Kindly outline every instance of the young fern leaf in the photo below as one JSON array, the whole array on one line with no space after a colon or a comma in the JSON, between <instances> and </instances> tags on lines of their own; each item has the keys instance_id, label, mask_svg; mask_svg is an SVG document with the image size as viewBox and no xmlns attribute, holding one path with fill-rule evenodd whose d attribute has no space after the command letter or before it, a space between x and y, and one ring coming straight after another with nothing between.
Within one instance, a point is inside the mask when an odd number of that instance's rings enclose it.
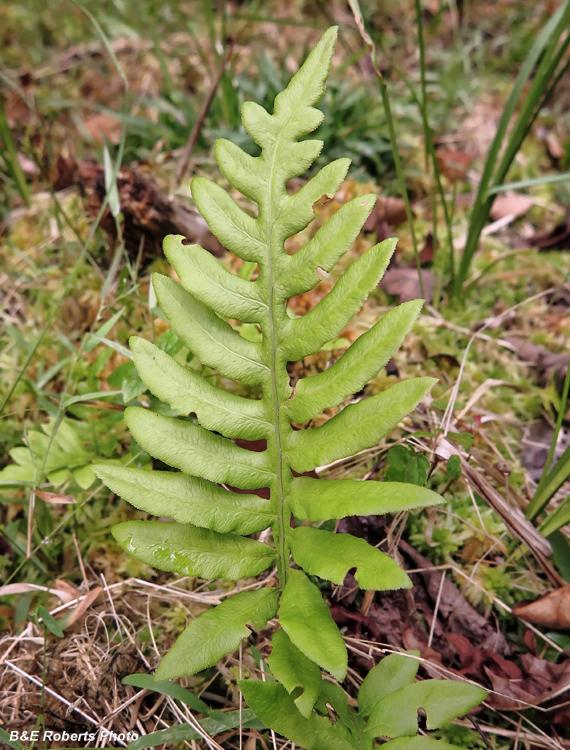
<instances>
[{"instance_id":1,"label":"young fern leaf","mask_svg":"<svg viewBox=\"0 0 570 750\"><path fill-rule=\"evenodd\" d=\"M345 407L318 429L294 430L290 422L304 423L361 389L387 362L411 328L421 308L421 301L407 302L384 316L325 372L301 379L292 389L286 363L312 354L340 334L382 277L396 245L388 239L366 252L347 269L330 292L305 316L291 320L286 310L288 299L317 286L319 269L330 271L355 239L374 206L375 195L357 196L337 212L294 257L285 252L284 241L305 228L314 217L312 206L323 194L332 197L347 173L349 161L341 158L325 167L293 195L288 194L287 182L310 167L323 146L319 140L298 140L318 127L324 115L314 107L324 90L336 39L336 28L328 29L284 91L277 96L272 116L252 101L243 104L243 125L262 151L254 158L227 140L217 140L214 154L227 181L258 205L257 217L249 216L221 187L203 178L193 179L192 192L196 205L221 243L243 260L259 264L258 280L252 282L230 273L201 247L184 244L182 237L167 236L163 248L181 283L157 274L152 278L157 298L174 331L200 361L227 377L262 389L261 400L237 396L212 385L149 342L133 336L130 342L137 372L150 391L181 415L195 414L195 421L164 416L136 407L127 408L124 419L141 448L179 472L152 471L100 465L93 468L106 485L143 511L175 521L133 521L117 525L112 532L125 550L152 566L184 575L236 579L255 576L276 565L276 586L238 593L193 620L163 660L155 677L164 680L205 669L236 649L249 632L247 624L262 627L277 614L282 630L277 632L269 663L278 682L242 682L243 692L251 707L268 725L308 748L370 747L378 731L402 727L389 724L385 701L375 697L372 682L364 689L366 716L352 716L341 688L321 679L320 667L341 681L347 673L347 650L312 575L340 584L351 567L362 587L381 591L412 586L409 578L390 557L360 539L305 526L291 528L291 513L300 520L313 521L400 511L443 502L436 492L411 484L312 479L293 475L372 447L417 406L436 380L418 377L398 383L380 394ZM394 685L414 707L431 696L415 689L412 676ZM225 317L260 326L261 339L253 342L235 332ZM234 439L266 440L266 450L256 453L238 446ZM272 531L272 546L246 537L269 527ZM227 485L244 490L269 489L269 499L229 491ZM340 718L334 725L313 710L325 712L329 703ZM403 726L405 735L411 725L411 712Z\"/></svg>"}]
</instances>

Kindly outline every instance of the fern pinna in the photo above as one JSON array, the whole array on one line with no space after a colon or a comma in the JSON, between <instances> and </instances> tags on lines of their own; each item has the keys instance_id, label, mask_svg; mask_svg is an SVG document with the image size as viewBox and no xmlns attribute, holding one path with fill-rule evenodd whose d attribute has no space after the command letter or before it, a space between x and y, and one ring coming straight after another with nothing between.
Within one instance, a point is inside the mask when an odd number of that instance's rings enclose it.
<instances>
[{"instance_id":1,"label":"fern pinna","mask_svg":"<svg viewBox=\"0 0 570 750\"><path fill-rule=\"evenodd\" d=\"M201 671L236 649L249 632L247 623L259 628L276 616L279 623L268 662L273 677L264 682L246 680L239 683L251 708L266 724L308 748L372 747L374 737L417 734L417 707L426 708L429 728L442 721L442 706L433 707L432 681L413 684L417 660L399 655L398 670L383 661L364 683L365 705L358 714L349 708L342 688L322 678L321 668L341 682L347 672L347 649L311 575L340 585L350 568L363 589L388 590L411 586L410 579L392 558L358 538L313 527L311 523L357 515L384 514L443 502L435 492L410 484L349 480L320 480L298 475L375 445L417 405L435 382L432 378L407 379L372 397L346 406L319 428L294 430L290 422L305 423L359 391L384 366L410 329L421 307L421 301L406 302L385 315L328 369L291 385L286 364L316 352L343 330L381 278L395 247L395 239L375 245L351 265L332 289L306 316L291 320L286 309L288 299L316 287L319 269L330 271L354 241L373 208L375 195L358 196L341 208L295 256L286 254L283 242L305 228L314 217L312 206L322 195L333 196L347 173L349 161L341 158L328 165L291 196L286 182L305 172L322 150L320 140L298 140L318 127L323 114L313 106L322 95L336 39L336 28L327 31L284 91L276 97L273 116L251 101L242 106L243 125L262 151L254 158L226 139L217 140L214 155L227 182L258 205L257 219L245 213L219 185L202 178L193 179L191 195L219 242L242 259L259 265L258 279L253 282L232 274L200 246L184 244L181 236L167 236L163 248L181 283L155 273L153 281L157 298L174 331L200 361L227 377L262 389L262 399L249 399L217 388L149 342L133 336L130 343L138 373L151 392L181 415L195 414L195 421L181 420L132 406L125 411L126 424L141 447L179 472L155 471L98 465L95 470L104 483L140 510L175 521L130 521L114 527L113 534L126 551L158 569L204 578L249 579L276 565L273 585L237 593L192 621L160 664L156 676L159 681ZM467 711L481 699L481 690L453 682L451 708L443 712L444 721ZM235 332L225 318L259 325L262 341L250 341ZM414 708L403 723L395 720L391 707L395 697ZM254 453L235 444L234 439L266 440L266 450ZM270 499L229 491L224 484L247 490L270 488ZM271 527L273 546L248 537ZM339 718L333 725L325 716L330 704Z\"/></svg>"}]
</instances>

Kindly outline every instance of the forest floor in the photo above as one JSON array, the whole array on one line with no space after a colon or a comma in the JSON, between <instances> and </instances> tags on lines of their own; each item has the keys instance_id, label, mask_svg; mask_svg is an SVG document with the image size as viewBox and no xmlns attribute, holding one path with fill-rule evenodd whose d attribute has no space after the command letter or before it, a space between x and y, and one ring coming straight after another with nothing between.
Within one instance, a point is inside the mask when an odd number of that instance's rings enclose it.
<instances>
[{"instance_id":1,"label":"forest floor","mask_svg":"<svg viewBox=\"0 0 570 750\"><path fill-rule=\"evenodd\" d=\"M324 350L295 365L295 378L322 371L393 305L424 295L425 307L401 349L358 398L369 396L402 379L419 375L439 378L430 398L374 449L318 470L318 476L409 480L444 495L444 506L380 519L350 519L339 526L395 555L411 575L415 586L409 593L360 593L350 573L342 586L321 586L352 655L345 690L353 696L366 671L384 654L405 649L420 650L423 676L459 673L490 691L474 723L460 720L436 735L465 748L570 748L570 553L567 527L547 539L537 527L568 497L569 483L562 484L543 513L532 522L525 517L556 437L551 466L570 446L570 414L564 396L570 329L570 181L542 181L570 168L570 77L567 72L537 118L507 176L525 186L498 194L460 296L452 296L441 272L451 253L459 264L483 167L514 80L538 31L559 5L551 0L460 3L429 0L423 4L429 114L450 217L451 247L431 168L426 167L421 114L405 78L419 91L420 71L413 1L361 4L381 47L377 56L387 83L421 264L421 285L385 116L372 66L348 6L340 2L221 3L214 13L209 3L99 2L96 8L65 0L0 5L0 183L0 401L4 407L0 424L0 729L32 731L42 714L47 728L80 733L96 727L143 734L194 721L214 709L239 710L238 675L259 673L270 644L262 630L240 653L180 684L191 690L166 693L145 679L189 620L236 588L233 581L206 581L159 572L123 553L109 531L119 521L145 517L96 481L89 464L102 457L149 468L152 460L129 435L122 417L127 404L164 408L145 388L134 369L127 339L135 332L185 360L189 354L162 317L149 281L153 271L174 275L160 249L164 234L181 233L213 252L228 269L238 272L242 264L212 236L191 202L190 178L203 174L225 186L213 157L213 141L220 136L250 148L240 117L241 103L251 99L268 108L326 26L338 23L341 36L322 107L326 118L317 135L325 142L317 167L343 155L353 159L349 176L333 200L315 207L316 220L287 245L295 253L346 200L373 191L379 200L361 235L336 269L311 292L290 300L291 312L302 315L319 301L350 262L381 239L400 237L394 262L353 323ZM239 720L209 726L216 739L189 740L189 747L262 748L290 746L238 711ZM239 386L208 369L210 381L234 391Z\"/></svg>"}]
</instances>

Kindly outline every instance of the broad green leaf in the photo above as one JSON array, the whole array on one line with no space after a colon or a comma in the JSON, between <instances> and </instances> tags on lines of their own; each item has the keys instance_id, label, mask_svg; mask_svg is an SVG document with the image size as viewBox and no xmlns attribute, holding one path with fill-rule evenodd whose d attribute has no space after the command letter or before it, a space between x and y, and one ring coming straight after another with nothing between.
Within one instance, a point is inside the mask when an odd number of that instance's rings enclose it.
<instances>
[{"instance_id":1,"label":"broad green leaf","mask_svg":"<svg viewBox=\"0 0 570 750\"><path fill-rule=\"evenodd\" d=\"M376 199L374 193L356 197L342 207L317 231L312 239L292 257L286 274L277 280L276 290L279 296L284 298L310 291L318 283L317 268L330 272L355 239L373 209Z\"/></svg>"},{"instance_id":2,"label":"broad green leaf","mask_svg":"<svg viewBox=\"0 0 570 750\"><path fill-rule=\"evenodd\" d=\"M208 224L213 234L218 238L222 245L242 259L247 261L262 262L265 257L266 246L257 223L252 217L248 216L220 186L203 178L197 177L192 182L192 196L201 214Z\"/></svg>"},{"instance_id":3,"label":"broad green leaf","mask_svg":"<svg viewBox=\"0 0 570 750\"><path fill-rule=\"evenodd\" d=\"M361 481L348 479L340 480L319 480L308 477L298 477L292 480L290 493L287 497L287 506L298 520L321 521L352 516L380 515L444 503L444 499L438 494L426 488L411 484L371 481Z\"/></svg>"},{"instance_id":4,"label":"broad green leaf","mask_svg":"<svg viewBox=\"0 0 570 750\"><path fill-rule=\"evenodd\" d=\"M376 704L392 693L397 691L406 685L414 682L419 666L419 661L416 657L421 654L417 651L408 651L409 656L397 654L391 654L383 658L377 666L370 670L363 681L358 693L358 703L359 713L364 716L369 716Z\"/></svg>"},{"instance_id":5,"label":"broad green leaf","mask_svg":"<svg viewBox=\"0 0 570 750\"><path fill-rule=\"evenodd\" d=\"M465 682L441 680L424 680L404 687L388 695L375 706L366 725L366 733L374 737L383 736L391 737L410 736L417 734L418 710L423 709L426 713L428 730L438 728L463 715L484 700L487 694L485 690Z\"/></svg>"},{"instance_id":6,"label":"broad green leaf","mask_svg":"<svg viewBox=\"0 0 570 750\"><path fill-rule=\"evenodd\" d=\"M283 142L287 144L294 140L315 130L324 118L322 112L312 108L324 92L326 79L329 71L337 35L337 27L332 27L326 31L311 52L303 65L284 90L275 98L274 115L270 116L263 108L252 102L246 102L242 109L242 121L247 131L254 141L269 153L280 145L276 140L276 134L281 135Z\"/></svg>"},{"instance_id":7,"label":"broad green leaf","mask_svg":"<svg viewBox=\"0 0 570 750\"><path fill-rule=\"evenodd\" d=\"M297 688L301 688L302 692L294 700L295 704L303 716L309 717L323 685L320 669L314 662L306 657L291 641L284 630L279 630L274 635L272 641L272 650L268 660L272 673L290 694Z\"/></svg>"},{"instance_id":8,"label":"broad green leaf","mask_svg":"<svg viewBox=\"0 0 570 750\"><path fill-rule=\"evenodd\" d=\"M300 430L290 433L286 446L286 451L293 469L300 473L313 470L317 467L354 454L375 444L389 433L425 396L438 379L431 378L414 378L403 381L372 397L348 406L322 426L314 429Z\"/></svg>"},{"instance_id":9,"label":"broad green leaf","mask_svg":"<svg viewBox=\"0 0 570 750\"><path fill-rule=\"evenodd\" d=\"M160 306L177 334L202 363L216 369L225 376L240 380L249 385L260 385L269 373L269 368L262 360L262 350L259 344L252 343L236 334L229 324L221 319L205 305L187 292L173 280L159 274L153 274L153 283Z\"/></svg>"},{"instance_id":10,"label":"broad green leaf","mask_svg":"<svg viewBox=\"0 0 570 750\"><path fill-rule=\"evenodd\" d=\"M548 539L552 548L554 562L565 582L570 584L570 544L566 536L558 530L549 534ZM568 508L568 501L563 504ZM553 638L551 632L549 637Z\"/></svg>"},{"instance_id":11,"label":"broad green leaf","mask_svg":"<svg viewBox=\"0 0 570 750\"><path fill-rule=\"evenodd\" d=\"M339 680L343 680L347 670L347 651L343 640L333 620L329 609L322 597L318 588L299 570L289 569L279 609L279 622L294 645L308 657Z\"/></svg>"},{"instance_id":12,"label":"broad green leaf","mask_svg":"<svg viewBox=\"0 0 570 750\"><path fill-rule=\"evenodd\" d=\"M282 347L284 354L288 360L300 359L319 350L328 341L340 334L354 315L358 312L371 290L376 287L386 268L395 248L395 240L391 239L375 246L351 264L332 289L315 307L306 314L290 323L289 332L283 342Z\"/></svg>"},{"instance_id":13,"label":"broad green leaf","mask_svg":"<svg viewBox=\"0 0 570 750\"><path fill-rule=\"evenodd\" d=\"M326 704L329 703L332 707L337 715L345 726L350 726L354 714L351 716L348 705L347 695L340 685L324 680L321 682L321 691L316 706L319 711L325 715L327 714L327 708Z\"/></svg>"},{"instance_id":14,"label":"broad green leaf","mask_svg":"<svg viewBox=\"0 0 570 750\"><path fill-rule=\"evenodd\" d=\"M332 198L346 176L351 161L347 159L338 159L322 168L312 179L293 195L289 197L288 201L281 209L278 226L279 230L279 239L289 237L305 229L314 218L313 204L320 199L323 195ZM282 176L286 181L297 174L298 167L288 169ZM308 143L295 144L293 151L298 155L301 150L306 152Z\"/></svg>"},{"instance_id":15,"label":"broad green leaf","mask_svg":"<svg viewBox=\"0 0 570 750\"><path fill-rule=\"evenodd\" d=\"M430 466L429 460L422 454L416 453L413 448L409 448L403 445L396 445L389 449L386 458L388 466L385 477L386 481L393 482L405 482L423 486L427 480L427 476Z\"/></svg>"},{"instance_id":16,"label":"broad green leaf","mask_svg":"<svg viewBox=\"0 0 570 750\"><path fill-rule=\"evenodd\" d=\"M38 608L38 615L42 620L47 630L48 630L58 638L64 638L64 633L61 627L61 625L45 607L40 605Z\"/></svg>"},{"instance_id":17,"label":"broad green leaf","mask_svg":"<svg viewBox=\"0 0 570 750\"><path fill-rule=\"evenodd\" d=\"M382 744L382 748L386 750L459 750L458 746L447 743L443 741L434 739L426 736L416 736L412 737L402 737L394 739Z\"/></svg>"},{"instance_id":18,"label":"broad green leaf","mask_svg":"<svg viewBox=\"0 0 570 750\"><path fill-rule=\"evenodd\" d=\"M114 526L112 530L114 536L123 549L144 562L161 570L176 572L180 574L205 578L224 578L235 580L245 577L254 577L270 566L275 561L275 550L262 543L233 534L220 534L211 530L184 524L162 521L129 521Z\"/></svg>"},{"instance_id":19,"label":"broad green leaf","mask_svg":"<svg viewBox=\"0 0 570 750\"><path fill-rule=\"evenodd\" d=\"M254 712L268 727L290 739L300 746L309 750L354 750L355 744L349 732L338 722L333 725L325 717L321 717L314 713L307 719L297 709L293 700L283 686L276 683L248 680L239 680L238 684L249 706Z\"/></svg>"},{"instance_id":20,"label":"broad green leaf","mask_svg":"<svg viewBox=\"0 0 570 750\"><path fill-rule=\"evenodd\" d=\"M183 244L183 236L168 235L164 241L164 252L179 277L183 287L191 294L220 315L253 324L267 317L268 305L259 296L259 285L255 282L247 281L229 272L208 252L199 246Z\"/></svg>"},{"instance_id":21,"label":"broad green leaf","mask_svg":"<svg viewBox=\"0 0 570 750\"><path fill-rule=\"evenodd\" d=\"M255 489L269 485L274 477L270 469L266 454L248 451L194 423L179 420L175 418L162 416L139 407L130 407L125 410L125 420L131 432L141 447L156 458L189 474L200 476L213 482L228 483L243 489Z\"/></svg>"},{"instance_id":22,"label":"broad green leaf","mask_svg":"<svg viewBox=\"0 0 570 750\"><path fill-rule=\"evenodd\" d=\"M203 613L188 626L162 661L154 677L159 681L196 673L216 664L220 659L236 650L242 640L248 637L251 632L245 624L250 623L259 630L276 614L279 593L276 588L264 588L256 590L238 593L226 600L216 607Z\"/></svg>"},{"instance_id":23,"label":"broad green leaf","mask_svg":"<svg viewBox=\"0 0 570 750\"><path fill-rule=\"evenodd\" d=\"M210 430L220 432L227 437L254 440L267 437L272 427L263 402L238 396L213 385L198 374L181 365L150 342L137 337L130 337L130 345L138 373L153 394L181 414L196 413L199 423Z\"/></svg>"},{"instance_id":24,"label":"broad green leaf","mask_svg":"<svg viewBox=\"0 0 570 750\"><path fill-rule=\"evenodd\" d=\"M446 466L447 472L450 478L454 480L458 480L461 476L462 473L460 456L456 455L452 455L448 460Z\"/></svg>"},{"instance_id":25,"label":"broad green leaf","mask_svg":"<svg viewBox=\"0 0 570 750\"><path fill-rule=\"evenodd\" d=\"M124 677L121 682L124 685L130 685L136 687L153 691L162 694L170 696L186 704L193 710L208 715L210 712L210 707L193 692L171 681L157 682L152 675L143 673L136 673Z\"/></svg>"},{"instance_id":26,"label":"broad green leaf","mask_svg":"<svg viewBox=\"0 0 570 750\"><path fill-rule=\"evenodd\" d=\"M376 376L401 344L405 336L411 328L422 306L422 300L413 300L397 307L389 312L368 331L358 338L333 365L317 375L302 378L297 382L295 394L292 399L286 402L284 409L289 419L302 424L309 421L325 409L340 403L349 395L359 392L370 379Z\"/></svg>"},{"instance_id":27,"label":"broad green leaf","mask_svg":"<svg viewBox=\"0 0 570 750\"><path fill-rule=\"evenodd\" d=\"M157 516L168 517L182 524L191 524L209 529L223 534L231 532L246 535L261 531L274 523L277 517L270 501L254 495L234 493L208 481L176 472L152 471L117 466L96 464L92 467L97 476L115 493L139 509Z\"/></svg>"},{"instance_id":28,"label":"broad green leaf","mask_svg":"<svg viewBox=\"0 0 570 750\"><path fill-rule=\"evenodd\" d=\"M382 590L393 590L412 587L412 583L408 576L392 558L369 544L364 540L345 533L335 533L307 526L290 529L288 536L294 561L307 573L330 581L338 585L342 584L349 569L356 567L355 577L361 589Z\"/></svg>"},{"instance_id":29,"label":"broad green leaf","mask_svg":"<svg viewBox=\"0 0 570 750\"><path fill-rule=\"evenodd\" d=\"M181 724L162 730L144 735L129 743L128 750L143 750L168 743L177 743L203 740L203 736L189 724ZM203 719L198 722L205 734L209 736L214 736L224 732L228 729L238 727L241 723L245 728L259 725L253 712L247 709L240 711L224 712L216 711L216 716L211 716Z\"/></svg>"},{"instance_id":30,"label":"broad green leaf","mask_svg":"<svg viewBox=\"0 0 570 750\"><path fill-rule=\"evenodd\" d=\"M227 139L221 138L214 143L214 154L222 173L228 182L244 195L258 203L262 201L269 188L265 171L260 164L258 160L245 152L237 145Z\"/></svg>"}]
</instances>

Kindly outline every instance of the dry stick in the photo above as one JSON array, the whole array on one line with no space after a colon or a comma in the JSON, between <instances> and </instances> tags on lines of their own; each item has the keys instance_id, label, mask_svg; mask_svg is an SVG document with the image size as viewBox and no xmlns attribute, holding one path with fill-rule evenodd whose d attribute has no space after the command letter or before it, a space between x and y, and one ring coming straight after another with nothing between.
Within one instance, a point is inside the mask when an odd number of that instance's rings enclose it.
<instances>
[{"instance_id":1,"label":"dry stick","mask_svg":"<svg viewBox=\"0 0 570 750\"><path fill-rule=\"evenodd\" d=\"M81 554L79 545L77 537L74 531L72 537L76 552L86 591L89 591L89 583L87 578L85 569Z\"/></svg>"},{"instance_id":2,"label":"dry stick","mask_svg":"<svg viewBox=\"0 0 570 750\"><path fill-rule=\"evenodd\" d=\"M489 750L494 750L493 746L486 735L482 730L480 726L477 722L471 715L467 714L467 717L474 727Z\"/></svg>"},{"instance_id":3,"label":"dry stick","mask_svg":"<svg viewBox=\"0 0 570 750\"><path fill-rule=\"evenodd\" d=\"M183 177L189 165L193 151L201 131L206 117L215 96L216 92L232 54L232 45L229 44L218 70L189 137L184 150L181 161L178 167L175 178L175 187L179 187Z\"/></svg>"},{"instance_id":4,"label":"dry stick","mask_svg":"<svg viewBox=\"0 0 570 750\"><path fill-rule=\"evenodd\" d=\"M443 570L441 575L439 587L432 620L428 641L428 648L431 648L432 643L436 625L438 613L442 595L444 582L446 577L446 570Z\"/></svg>"}]
</instances>

